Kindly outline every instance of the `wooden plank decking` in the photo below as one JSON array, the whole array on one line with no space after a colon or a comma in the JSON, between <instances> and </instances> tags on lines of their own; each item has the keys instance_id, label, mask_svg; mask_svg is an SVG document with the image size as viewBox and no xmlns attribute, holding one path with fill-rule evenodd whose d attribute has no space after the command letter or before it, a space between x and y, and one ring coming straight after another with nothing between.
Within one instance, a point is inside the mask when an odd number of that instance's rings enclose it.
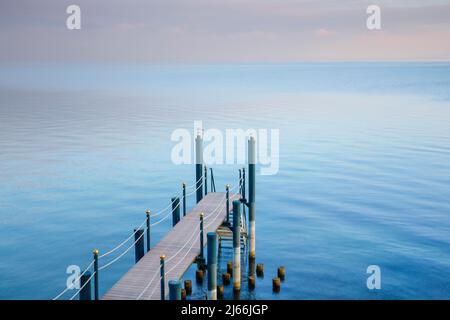
<instances>
[{"instance_id":1,"label":"wooden plank decking","mask_svg":"<svg viewBox=\"0 0 450 320\"><path fill-rule=\"evenodd\" d=\"M137 299L160 300L160 256L165 254L165 270L166 274L165 291L168 295L168 281L172 279L180 279L184 273L193 262L200 252L199 245L199 213L204 212L204 243L206 246L208 232L216 231L220 227L226 216L226 194L223 192L209 193L174 227L170 230L158 244L154 247L136 264L104 295L102 299L107 300L132 300ZM239 195L232 195L230 192L230 212L232 207L231 202L234 200L239 199Z\"/></svg>"}]
</instances>

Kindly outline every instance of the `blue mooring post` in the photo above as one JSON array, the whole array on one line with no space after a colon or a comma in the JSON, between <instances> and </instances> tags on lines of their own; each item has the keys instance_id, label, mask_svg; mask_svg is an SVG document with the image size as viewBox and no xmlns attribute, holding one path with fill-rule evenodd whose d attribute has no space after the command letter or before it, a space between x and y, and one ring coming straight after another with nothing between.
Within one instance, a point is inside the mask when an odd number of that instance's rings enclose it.
<instances>
[{"instance_id":1,"label":"blue mooring post","mask_svg":"<svg viewBox=\"0 0 450 320\"><path fill-rule=\"evenodd\" d=\"M182 184L183 192L183 217L187 216L186 215L186 184L184 183Z\"/></svg>"},{"instance_id":2,"label":"blue mooring post","mask_svg":"<svg viewBox=\"0 0 450 320\"><path fill-rule=\"evenodd\" d=\"M226 222L229 223L229 215L230 211L229 209L230 205L229 198L229 186L227 183L226 188Z\"/></svg>"},{"instance_id":3,"label":"blue mooring post","mask_svg":"<svg viewBox=\"0 0 450 320\"><path fill-rule=\"evenodd\" d=\"M255 195L256 159L256 142L254 137L250 137L248 144L248 161L249 183L249 197L248 201L249 213L249 240L250 244L249 257L251 259L255 259L256 255L255 240L256 239L255 232L256 231L255 224Z\"/></svg>"},{"instance_id":4,"label":"blue mooring post","mask_svg":"<svg viewBox=\"0 0 450 320\"><path fill-rule=\"evenodd\" d=\"M207 258L208 288L208 300L217 300L217 236L216 232L209 232L207 235L207 242L208 254Z\"/></svg>"},{"instance_id":5,"label":"blue mooring post","mask_svg":"<svg viewBox=\"0 0 450 320\"><path fill-rule=\"evenodd\" d=\"M160 258L160 272L161 280L160 284L161 296L161 300L165 300L165 270L164 265L165 255L161 255Z\"/></svg>"},{"instance_id":6,"label":"blue mooring post","mask_svg":"<svg viewBox=\"0 0 450 320\"><path fill-rule=\"evenodd\" d=\"M169 299L172 300L181 300L181 281L179 280L170 280L168 286L169 284Z\"/></svg>"},{"instance_id":7,"label":"blue mooring post","mask_svg":"<svg viewBox=\"0 0 450 320\"><path fill-rule=\"evenodd\" d=\"M142 229L134 229L135 247L135 262L137 263L144 255L144 230Z\"/></svg>"},{"instance_id":8,"label":"blue mooring post","mask_svg":"<svg viewBox=\"0 0 450 320\"><path fill-rule=\"evenodd\" d=\"M240 218L241 214L240 212L241 202L238 200L234 200L233 203L233 262L233 285L235 291L239 291L241 286L241 268L240 263L241 265L240 248Z\"/></svg>"},{"instance_id":9,"label":"blue mooring post","mask_svg":"<svg viewBox=\"0 0 450 320\"><path fill-rule=\"evenodd\" d=\"M80 277L80 287L82 288L79 292L79 299L82 300L91 300L91 272L87 271Z\"/></svg>"},{"instance_id":10,"label":"blue mooring post","mask_svg":"<svg viewBox=\"0 0 450 320\"><path fill-rule=\"evenodd\" d=\"M203 181L203 140L201 136L202 135L197 135L196 140L195 138L196 156L196 197L197 203L200 202L203 196L203 187L202 189Z\"/></svg>"},{"instance_id":11,"label":"blue mooring post","mask_svg":"<svg viewBox=\"0 0 450 320\"><path fill-rule=\"evenodd\" d=\"M99 274L98 261L99 251L100 250L97 249L93 250L94 260L94 298L95 300L99 300Z\"/></svg>"},{"instance_id":12,"label":"blue mooring post","mask_svg":"<svg viewBox=\"0 0 450 320\"><path fill-rule=\"evenodd\" d=\"M207 175L208 177L207 172L207 166L204 166L204 180L205 192L205 196L207 195L208 191L208 185L207 187L208 182Z\"/></svg>"},{"instance_id":13,"label":"blue mooring post","mask_svg":"<svg viewBox=\"0 0 450 320\"><path fill-rule=\"evenodd\" d=\"M171 199L172 203L172 216L173 226L175 226L180 220L180 212L179 203L179 199L178 197L174 197Z\"/></svg>"},{"instance_id":14,"label":"blue mooring post","mask_svg":"<svg viewBox=\"0 0 450 320\"><path fill-rule=\"evenodd\" d=\"M150 229L150 210L146 210L146 221L147 231L146 229L147 235L147 252L149 252L151 247Z\"/></svg>"}]
</instances>

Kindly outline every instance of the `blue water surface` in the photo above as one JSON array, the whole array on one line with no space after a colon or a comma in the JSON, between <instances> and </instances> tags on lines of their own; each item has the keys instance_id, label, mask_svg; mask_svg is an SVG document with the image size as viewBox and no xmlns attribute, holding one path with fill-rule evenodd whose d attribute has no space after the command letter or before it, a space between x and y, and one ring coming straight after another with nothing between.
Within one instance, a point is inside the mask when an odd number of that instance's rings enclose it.
<instances>
[{"instance_id":1,"label":"blue water surface","mask_svg":"<svg viewBox=\"0 0 450 320\"><path fill-rule=\"evenodd\" d=\"M244 283L241 298L260 299L450 299L450 63L301 63L294 64L150 65L91 65L87 64L7 65L0 66L0 299L51 299L65 287L67 265L89 265L94 247L104 252L125 239L145 218L145 209L158 210L167 206L171 197L180 192L182 182L194 183L194 165L174 165L171 160L171 133L179 127L193 131L193 120L202 120L205 128L280 129L279 172L275 175L257 176L257 261L265 264L265 277L257 279L255 292L248 292ZM105 293L134 263L134 251L130 251L101 274L101 294ZM217 189L223 190L225 183L236 184L238 165L213 165ZM368 265L377 265L381 268L382 290L369 290L366 285ZM280 264L286 266L287 276L279 294L272 293L271 280ZM152 231L153 240L158 241L172 225L168 218ZM224 252L221 259L222 267L230 257ZM194 279L194 267L184 277ZM68 299L76 292L71 290L61 298ZM201 298L201 288L196 288L196 297ZM231 288L226 288L226 297L231 298Z\"/></svg>"}]
</instances>

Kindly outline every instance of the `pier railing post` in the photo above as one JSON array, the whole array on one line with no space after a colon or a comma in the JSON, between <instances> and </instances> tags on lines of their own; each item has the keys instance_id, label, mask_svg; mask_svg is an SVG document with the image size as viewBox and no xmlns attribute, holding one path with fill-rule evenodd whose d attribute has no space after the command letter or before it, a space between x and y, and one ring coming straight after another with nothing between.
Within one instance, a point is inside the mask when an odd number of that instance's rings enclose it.
<instances>
[{"instance_id":1,"label":"pier railing post","mask_svg":"<svg viewBox=\"0 0 450 320\"><path fill-rule=\"evenodd\" d=\"M209 232L207 235L207 242L208 254L207 258L208 288L208 300L217 300L217 236L216 232Z\"/></svg>"},{"instance_id":2,"label":"pier railing post","mask_svg":"<svg viewBox=\"0 0 450 320\"><path fill-rule=\"evenodd\" d=\"M172 216L173 226L175 226L180 220L180 212L179 203L179 199L178 197L174 197L171 199L172 203Z\"/></svg>"},{"instance_id":3,"label":"pier railing post","mask_svg":"<svg viewBox=\"0 0 450 320\"><path fill-rule=\"evenodd\" d=\"M169 284L169 300L181 300L181 284L180 280L170 280L168 286Z\"/></svg>"},{"instance_id":4,"label":"pier railing post","mask_svg":"<svg viewBox=\"0 0 450 320\"><path fill-rule=\"evenodd\" d=\"M204 268L205 263L204 250L204 212L200 213L200 254L197 260L198 268L203 270Z\"/></svg>"},{"instance_id":5,"label":"pier railing post","mask_svg":"<svg viewBox=\"0 0 450 320\"><path fill-rule=\"evenodd\" d=\"M255 225L255 186L256 168L255 170L256 162L256 142L254 137L250 137L248 144L248 160L249 182L249 198L248 202L249 212L249 240L250 244L249 257L251 259L255 259L256 254L255 241L256 238L255 233L256 230Z\"/></svg>"},{"instance_id":6,"label":"pier railing post","mask_svg":"<svg viewBox=\"0 0 450 320\"><path fill-rule=\"evenodd\" d=\"M94 298L95 300L99 300L99 274L98 261L99 251L98 249L94 249L93 251L94 259Z\"/></svg>"},{"instance_id":7,"label":"pier railing post","mask_svg":"<svg viewBox=\"0 0 450 320\"><path fill-rule=\"evenodd\" d=\"M82 300L91 300L91 272L87 271L80 277L80 287L82 288L79 293L79 299Z\"/></svg>"},{"instance_id":8,"label":"pier railing post","mask_svg":"<svg viewBox=\"0 0 450 320\"><path fill-rule=\"evenodd\" d=\"M183 217L187 216L186 215L186 184L184 183L182 184L183 192Z\"/></svg>"},{"instance_id":9,"label":"pier railing post","mask_svg":"<svg viewBox=\"0 0 450 320\"><path fill-rule=\"evenodd\" d=\"M242 196L242 172L240 168L239 171L239 192Z\"/></svg>"},{"instance_id":10,"label":"pier railing post","mask_svg":"<svg viewBox=\"0 0 450 320\"><path fill-rule=\"evenodd\" d=\"M203 196L203 189L202 191L203 179L203 140L200 134L198 134L195 140L196 154L196 197L197 203L200 202Z\"/></svg>"},{"instance_id":11,"label":"pier railing post","mask_svg":"<svg viewBox=\"0 0 450 320\"><path fill-rule=\"evenodd\" d=\"M208 185L207 187L208 181L207 166L204 166L204 182L205 192L205 196L207 195L208 191Z\"/></svg>"},{"instance_id":12,"label":"pier railing post","mask_svg":"<svg viewBox=\"0 0 450 320\"><path fill-rule=\"evenodd\" d=\"M241 269L240 246L240 210L241 202L238 200L234 200L233 203L233 282L234 290L239 292L241 285Z\"/></svg>"},{"instance_id":13,"label":"pier railing post","mask_svg":"<svg viewBox=\"0 0 450 320\"><path fill-rule=\"evenodd\" d=\"M229 223L230 204L229 193L229 186L227 183L226 188L226 222Z\"/></svg>"},{"instance_id":14,"label":"pier railing post","mask_svg":"<svg viewBox=\"0 0 450 320\"><path fill-rule=\"evenodd\" d=\"M142 229L134 229L135 247L135 262L137 263L144 255L144 230Z\"/></svg>"},{"instance_id":15,"label":"pier railing post","mask_svg":"<svg viewBox=\"0 0 450 320\"><path fill-rule=\"evenodd\" d=\"M161 255L160 258L160 273L161 279L160 284L161 296L161 300L165 300L165 263L165 255Z\"/></svg>"},{"instance_id":16,"label":"pier railing post","mask_svg":"<svg viewBox=\"0 0 450 320\"><path fill-rule=\"evenodd\" d=\"M146 223L147 231L146 229L147 237L147 252L149 252L151 247L150 229L150 210L146 210Z\"/></svg>"},{"instance_id":17,"label":"pier railing post","mask_svg":"<svg viewBox=\"0 0 450 320\"><path fill-rule=\"evenodd\" d=\"M246 198L246 177L245 168L242 168L242 196L245 200Z\"/></svg>"}]
</instances>

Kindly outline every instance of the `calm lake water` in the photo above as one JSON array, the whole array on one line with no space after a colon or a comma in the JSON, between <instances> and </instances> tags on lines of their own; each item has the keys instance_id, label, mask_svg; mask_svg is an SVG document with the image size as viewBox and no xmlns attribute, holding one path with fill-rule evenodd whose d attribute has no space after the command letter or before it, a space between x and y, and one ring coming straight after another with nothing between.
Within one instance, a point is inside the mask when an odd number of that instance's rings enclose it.
<instances>
[{"instance_id":1,"label":"calm lake water","mask_svg":"<svg viewBox=\"0 0 450 320\"><path fill-rule=\"evenodd\" d=\"M181 182L194 183L194 166L174 165L170 159L172 131L178 128L193 130L193 120L203 120L204 128L280 128L280 170L276 176L257 176L257 262L265 263L265 278L257 279L255 292L242 291L241 297L255 299L417 299L450 299L450 63L352 63L326 64L209 65L150 66L146 65L21 65L0 67L0 299L51 299L65 287L67 266L73 264L84 266L91 262L93 248L105 252L126 238L145 218L145 209L159 210L168 204L170 198L181 191ZM135 261L133 250L101 274L101 293L105 293ZM236 183L238 165L215 165L216 187L221 190L226 183ZM366 286L368 265L380 265L382 290L370 291ZM280 264L286 267L286 279L279 294L272 294L271 280ZM166 220L151 232L156 242L170 228L171 220ZM193 279L193 267L185 276ZM221 260L224 264L228 258L224 252ZM71 298L73 290L63 297ZM232 297L228 288L225 296Z\"/></svg>"}]
</instances>

